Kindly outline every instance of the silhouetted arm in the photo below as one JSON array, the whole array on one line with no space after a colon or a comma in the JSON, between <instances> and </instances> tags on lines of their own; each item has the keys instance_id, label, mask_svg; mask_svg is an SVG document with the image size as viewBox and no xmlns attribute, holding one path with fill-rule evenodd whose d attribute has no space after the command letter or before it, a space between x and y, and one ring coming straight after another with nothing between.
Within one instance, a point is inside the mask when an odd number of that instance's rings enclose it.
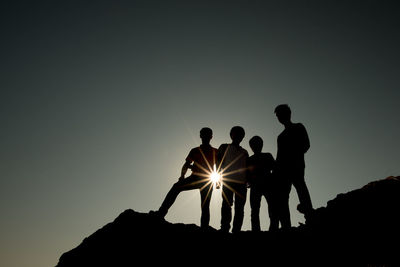
<instances>
[{"instance_id":1,"label":"silhouetted arm","mask_svg":"<svg viewBox=\"0 0 400 267\"><path fill-rule=\"evenodd\" d=\"M192 169L192 164L194 157L195 149L192 149L189 153L187 157L186 158L184 165L182 167L181 172L181 176L179 177L179 181L180 180L184 179L188 169Z\"/></svg>"},{"instance_id":2,"label":"silhouetted arm","mask_svg":"<svg viewBox=\"0 0 400 267\"><path fill-rule=\"evenodd\" d=\"M179 177L179 181L180 180L184 179L185 176L189 168L190 169L192 168L191 161L187 160L186 161L182 167L181 172L181 176Z\"/></svg>"},{"instance_id":3,"label":"silhouetted arm","mask_svg":"<svg viewBox=\"0 0 400 267\"><path fill-rule=\"evenodd\" d=\"M308 134L306 128L301 123L301 127L302 131L301 132L302 142L303 148L302 146L303 152L304 153L305 153L309 150L310 146L310 142Z\"/></svg>"},{"instance_id":4,"label":"silhouetted arm","mask_svg":"<svg viewBox=\"0 0 400 267\"><path fill-rule=\"evenodd\" d=\"M270 173L274 172L272 171L276 168L275 164L276 166L276 162L273 156L271 156L273 155L269 153L267 154L268 156L268 166L270 166Z\"/></svg>"}]
</instances>

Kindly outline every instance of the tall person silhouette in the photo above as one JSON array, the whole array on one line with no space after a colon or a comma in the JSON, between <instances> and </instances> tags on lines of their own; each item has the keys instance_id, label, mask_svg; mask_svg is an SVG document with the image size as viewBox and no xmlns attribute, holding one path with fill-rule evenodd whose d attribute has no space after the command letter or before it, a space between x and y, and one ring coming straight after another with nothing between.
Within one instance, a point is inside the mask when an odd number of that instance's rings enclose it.
<instances>
[{"instance_id":1,"label":"tall person silhouette","mask_svg":"<svg viewBox=\"0 0 400 267\"><path fill-rule=\"evenodd\" d=\"M295 186L300 203L298 206L298 210L305 215L306 219L313 209L309 191L305 182L305 165L304 154L310 149L310 141L305 127L300 123L293 123L291 120L291 110L289 106L285 104L276 106L275 113L278 120L285 128L278 137L277 142L276 175L281 179L287 183L287 191L284 192L285 198L285 203L282 203L281 212L283 221L286 227L290 225L289 196L291 185Z\"/></svg>"},{"instance_id":2,"label":"tall person silhouette","mask_svg":"<svg viewBox=\"0 0 400 267\"><path fill-rule=\"evenodd\" d=\"M213 148L210 144L213 134L212 130L206 127L201 129L200 136L202 143L200 146L192 149L186 159L181 171L181 175L176 183L175 183L167 194L161 206L158 211L154 212L157 215L164 218L168 212L169 208L172 206L180 192L189 190L198 189L200 190L201 202L201 227L206 229L209 225L210 217L209 207L213 189L213 185L209 177L213 167L216 162L216 157L217 149ZM185 178L188 169L191 169L192 173L189 177Z\"/></svg>"},{"instance_id":3,"label":"tall person silhouette","mask_svg":"<svg viewBox=\"0 0 400 267\"><path fill-rule=\"evenodd\" d=\"M221 211L221 231L225 232L229 232L231 226L232 214L232 206L234 205L235 212L234 217L232 231L234 233L240 232L243 223L244 213L244 208L246 200L247 191L246 168L246 164L248 156L248 152L239 145L245 136L245 132L243 128L239 126L234 126L229 133L232 140L232 144L222 144L218 150L218 163L219 169L222 169L223 176L222 181L222 195L223 197Z\"/></svg>"}]
</instances>

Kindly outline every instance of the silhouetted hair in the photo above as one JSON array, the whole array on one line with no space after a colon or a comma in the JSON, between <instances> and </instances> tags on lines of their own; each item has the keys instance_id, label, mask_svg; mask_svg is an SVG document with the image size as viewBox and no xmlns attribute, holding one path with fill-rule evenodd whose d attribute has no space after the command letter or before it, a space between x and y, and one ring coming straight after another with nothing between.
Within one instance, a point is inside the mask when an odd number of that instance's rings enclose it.
<instances>
[{"instance_id":1,"label":"silhouetted hair","mask_svg":"<svg viewBox=\"0 0 400 267\"><path fill-rule=\"evenodd\" d=\"M253 137L249 140L249 144L252 150L255 152L257 151L258 152L262 150L263 145L263 141L261 137L259 136L255 136Z\"/></svg>"},{"instance_id":2,"label":"silhouetted hair","mask_svg":"<svg viewBox=\"0 0 400 267\"><path fill-rule=\"evenodd\" d=\"M289 116L291 115L291 111L290 107L286 104L281 104L276 107L274 112L276 113L274 114L280 115Z\"/></svg>"},{"instance_id":3,"label":"silhouetted hair","mask_svg":"<svg viewBox=\"0 0 400 267\"><path fill-rule=\"evenodd\" d=\"M231 138L235 137L241 140L244 138L245 134L245 129L244 131L243 127L239 126L235 126L231 128L230 134Z\"/></svg>"},{"instance_id":4,"label":"silhouetted hair","mask_svg":"<svg viewBox=\"0 0 400 267\"><path fill-rule=\"evenodd\" d=\"M213 134L212 129L208 128L209 127L205 127L201 129L200 132L200 137L204 137L207 138L207 137L211 139Z\"/></svg>"}]
</instances>

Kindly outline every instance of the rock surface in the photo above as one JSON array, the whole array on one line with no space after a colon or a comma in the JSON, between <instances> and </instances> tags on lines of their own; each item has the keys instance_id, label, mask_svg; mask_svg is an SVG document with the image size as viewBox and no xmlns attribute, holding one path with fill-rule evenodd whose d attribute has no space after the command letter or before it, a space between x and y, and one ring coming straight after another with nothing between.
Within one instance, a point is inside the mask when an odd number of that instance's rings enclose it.
<instances>
[{"instance_id":1,"label":"rock surface","mask_svg":"<svg viewBox=\"0 0 400 267\"><path fill-rule=\"evenodd\" d=\"M126 210L113 221L83 240L79 246L61 256L57 267L96 266L139 266L164 264L173 266L202 265L228 265L251 264L276 266L277 261L282 265L289 265L342 266L350 265L365 266L387 266L400 264L400 260L397 256L400 233L400 177L389 177L385 179L370 183L359 189L343 194L328 202L326 207L316 209L306 224L287 231L253 233L248 231L237 234L222 233L212 228L204 230L193 224L173 224L149 214Z\"/></svg>"}]
</instances>

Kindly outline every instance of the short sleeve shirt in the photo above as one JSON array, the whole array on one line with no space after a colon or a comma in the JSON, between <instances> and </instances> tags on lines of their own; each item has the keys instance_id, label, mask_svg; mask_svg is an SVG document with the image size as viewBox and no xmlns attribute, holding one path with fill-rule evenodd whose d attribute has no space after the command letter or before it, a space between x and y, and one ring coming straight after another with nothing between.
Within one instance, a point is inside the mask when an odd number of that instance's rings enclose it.
<instances>
[{"instance_id":1,"label":"short sleeve shirt","mask_svg":"<svg viewBox=\"0 0 400 267\"><path fill-rule=\"evenodd\" d=\"M209 145L208 146L202 145L200 146L192 149L186 159L186 161L193 162L192 173L192 175L206 175L208 171L209 172L213 170L213 167L216 163L216 159L217 149L216 149Z\"/></svg>"}]
</instances>

